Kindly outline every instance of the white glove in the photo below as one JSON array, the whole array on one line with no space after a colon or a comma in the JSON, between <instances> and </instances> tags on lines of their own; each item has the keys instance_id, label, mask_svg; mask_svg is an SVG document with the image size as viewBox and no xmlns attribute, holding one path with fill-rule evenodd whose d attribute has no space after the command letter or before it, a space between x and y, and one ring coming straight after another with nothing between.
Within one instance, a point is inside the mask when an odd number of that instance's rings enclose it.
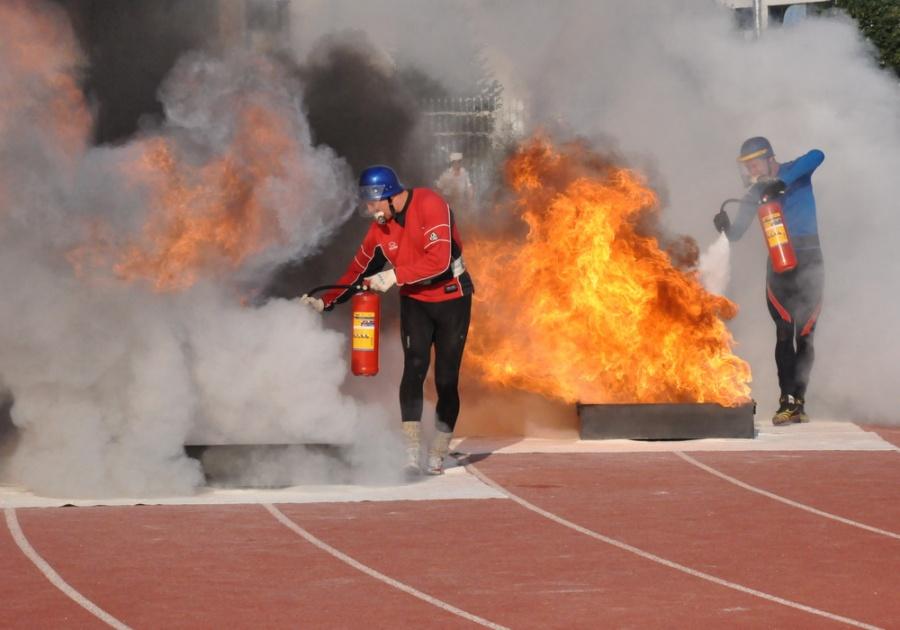
<instances>
[{"instance_id":1,"label":"white glove","mask_svg":"<svg viewBox=\"0 0 900 630\"><path fill-rule=\"evenodd\" d=\"M397 283L396 274L393 268L376 274L365 279L371 288L380 292L385 292Z\"/></svg>"},{"instance_id":2,"label":"white glove","mask_svg":"<svg viewBox=\"0 0 900 630\"><path fill-rule=\"evenodd\" d=\"M319 298L309 296L305 294L299 298L300 303L305 305L311 308L317 312L321 314L324 310L325 305L323 300Z\"/></svg>"}]
</instances>

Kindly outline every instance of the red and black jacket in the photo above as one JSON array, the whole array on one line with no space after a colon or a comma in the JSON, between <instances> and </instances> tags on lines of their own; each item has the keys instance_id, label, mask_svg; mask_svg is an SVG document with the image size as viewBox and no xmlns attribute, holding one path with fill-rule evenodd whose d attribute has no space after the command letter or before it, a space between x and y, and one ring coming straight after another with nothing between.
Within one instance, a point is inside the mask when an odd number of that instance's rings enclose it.
<instances>
[{"instance_id":1,"label":"red and black jacket","mask_svg":"<svg viewBox=\"0 0 900 630\"><path fill-rule=\"evenodd\" d=\"M382 270L387 262L391 263L395 271L401 295L428 302L437 302L455 299L475 292L470 275L462 266L462 244L449 206L438 194L427 188L409 189L406 202L391 220L384 224L372 223L356 255L337 284L357 285L365 278ZM353 291L337 289L324 294L323 300L328 310L350 298Z\"/></svg>"}]
</instances>

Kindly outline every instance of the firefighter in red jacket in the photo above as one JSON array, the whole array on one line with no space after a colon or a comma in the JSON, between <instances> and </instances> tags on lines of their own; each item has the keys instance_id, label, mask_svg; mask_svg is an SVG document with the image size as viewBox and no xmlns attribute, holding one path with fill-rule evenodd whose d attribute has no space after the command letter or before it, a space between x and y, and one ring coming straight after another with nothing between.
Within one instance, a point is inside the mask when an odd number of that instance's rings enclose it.
<instances>
[{"instance_id":1,"label":"firefighter in red jacket","mask_svg":"<svg viewBox=\"0 0 900 630\"><path fill-rule=\"evenodd\" d=\"M435 370L437 430L429 449L426 470L429 474L441 474L459 411L458 378L470 320L473 284L462 260L462 245L450 206L435 192L426 188L403 188L394 170L378 164L361 172L359 186L364 215L374 220L347 270L336 284L355 285L365 280L373 290L385 292L396 284L400 288L401 310L401 336L404 354L404 368L400 388L401 419L406 445L408 471L419 472L420 430L423 407L423 384L429 368L432 345L435 352ZM322 299L304 296L300 300L319 311L328 310L352 297L352 291L338 289L324 294ZM388 262L392 268L383 270Z\"/></svg>"}]
</instances>

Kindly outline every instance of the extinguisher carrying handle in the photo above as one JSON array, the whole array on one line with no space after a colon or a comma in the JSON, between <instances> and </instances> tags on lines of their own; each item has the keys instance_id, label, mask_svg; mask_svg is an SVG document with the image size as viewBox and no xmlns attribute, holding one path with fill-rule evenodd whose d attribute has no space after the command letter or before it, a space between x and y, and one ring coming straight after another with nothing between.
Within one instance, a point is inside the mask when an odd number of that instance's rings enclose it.
<instances>
[{"instance_id":1,"label":"extinguisher carrying handle","mask_svg":"<svg viewBox=\"0 0 900 630\"><path fill-rule=\"evenodd\" d=\"M755 182L748 191L748 198L758 205L761 205L782 197L786 192L786 183L779 179L767 179Z\"/></svg>"},{"instance_id":2,"label":"extinguisher carrying handle","mask_svg":"<svg viewBox=\"0 0 900 630\"><path fill-rule=\"evenodd\" d=\"M764 187L760 193L760 204L764 204L779 198L783 196L786 192L786 184L781 180L774 180Z\"/></svg>"}]
</instances>

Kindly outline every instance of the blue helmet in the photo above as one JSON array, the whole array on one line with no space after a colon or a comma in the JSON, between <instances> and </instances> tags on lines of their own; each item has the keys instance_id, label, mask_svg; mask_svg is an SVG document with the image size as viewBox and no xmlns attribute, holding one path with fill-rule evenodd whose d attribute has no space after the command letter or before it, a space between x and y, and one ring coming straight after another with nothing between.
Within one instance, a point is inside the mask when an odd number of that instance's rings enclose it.
<instances>
[{"instance_id":1,"label":"blue helmet","mask_svg":"<svg viewBox=\"0 0 900 630\"><path fill-rule=\"evenodd\" d=\"M738 159L739 163L762 157L774 157L774 152L770 143L765 137L753 137L746 140L741 147Z\"/></svg>"},{"instance_id":2,"label":"blue helmet","mask_svg":"<svg viewBox=\"0 0 900 630\"><path fill-rule=\"evenodd\" d=\"M393 169L383 165L375 165L362 170L359 181L359 193L361 201L376 201L390 198L402 192L404 189Z\"/></svg>"}]
</instances>

